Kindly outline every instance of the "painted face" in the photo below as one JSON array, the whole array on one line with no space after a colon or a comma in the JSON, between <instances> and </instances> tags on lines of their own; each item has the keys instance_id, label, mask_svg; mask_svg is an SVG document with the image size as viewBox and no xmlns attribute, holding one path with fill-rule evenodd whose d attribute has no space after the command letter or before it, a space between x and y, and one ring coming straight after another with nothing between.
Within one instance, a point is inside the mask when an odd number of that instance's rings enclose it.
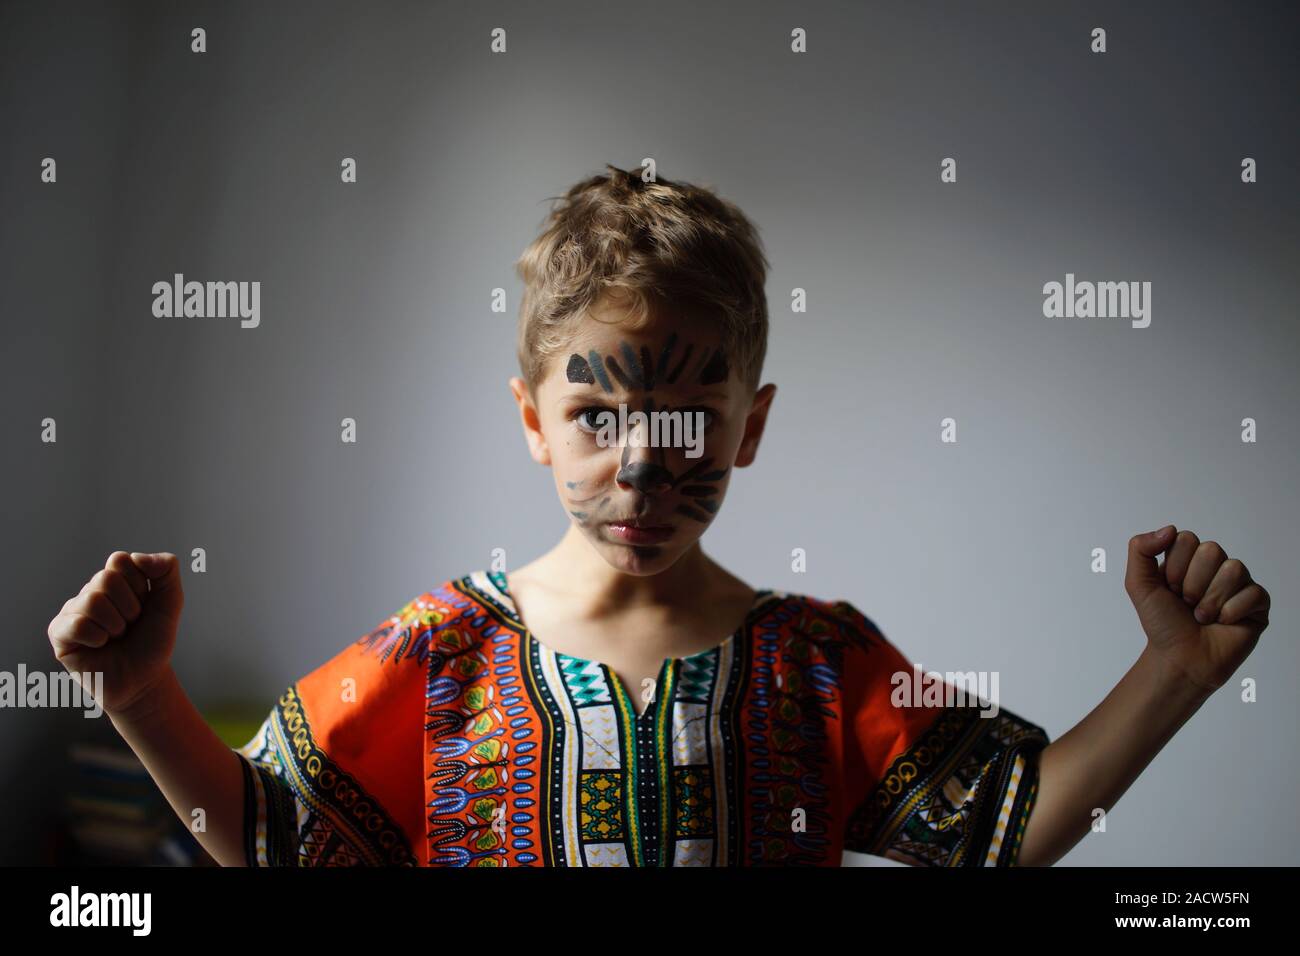
<instances>
[{"instance_id":1,"label":"painted face","mask_svg":"<svg viewBox=\"0 0 1300 956\"><path fill-rule=\"evenodd\" d=\"M558 491L571 520L616 568L649 574L668 566L698 539L719 510L745 430L752 400L720 347L719 333L709 324L658 313L642 329L630 330L609 322L587 321L566 352L554 360L538 390L538 414L549 450ZM677 421L697 427L695 433L650 427L653 419L666 426L666 413L681 413ZM622 432L603 423L619 421L620 413L630 426ZM645 413L639 423L633 413Z\"/></svg>"}]
</instances>

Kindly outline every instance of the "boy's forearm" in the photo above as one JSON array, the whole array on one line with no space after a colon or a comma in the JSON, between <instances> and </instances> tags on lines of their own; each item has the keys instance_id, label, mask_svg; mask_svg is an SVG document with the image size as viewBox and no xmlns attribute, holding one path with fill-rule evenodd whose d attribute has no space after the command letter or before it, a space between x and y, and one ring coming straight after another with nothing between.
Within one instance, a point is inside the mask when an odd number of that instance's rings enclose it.
<instances>
[{"instance_id":1,"label":"boy's forearm","mask_svg":"<svg viewBox=\"0 0 1300 956\"><path fill-rule=\"evenodd\" d=\"M1053 865L1090 831L1097 807L1108 812L1167 742L1209 697L1209 692L1195 686L1163 663L1158 655L1146 649L1106 698L1073 728L1039 753L1039 791L1026 827L1017 860L1019 866Z\"/></svg>"},{"instance_id":2,"label":"boy's forearm","mask_svg":"<svg viewBox=\"0 0 1300 956\"><path fill-rule=\"evenodd\" d=\"M142 762L178 816L193 831L194 809L204 810L205 831L193 833L201 845L219 863L226 866L246 865L243 847L243 774L238 755L210 728L189 699L174 673L170 672L157 691L125 713L108 714L115 727Z\"/></svg>"}]
</instances>

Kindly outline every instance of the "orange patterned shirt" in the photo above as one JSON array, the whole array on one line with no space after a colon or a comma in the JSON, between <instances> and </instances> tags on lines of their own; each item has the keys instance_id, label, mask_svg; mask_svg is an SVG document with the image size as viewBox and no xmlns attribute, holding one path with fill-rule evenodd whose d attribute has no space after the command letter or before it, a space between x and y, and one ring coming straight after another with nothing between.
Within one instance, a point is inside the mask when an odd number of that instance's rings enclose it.
<instances>
[{"instance_id":1,"label":"orange patterned shirt","mask_svg":"<svg viewBox=\"0 0 1300 956\"><path fill-rule=\"evenodd\" d=\"M979 704L894 699L898 674L913 675L913 665L850 603L760 589L742 626L720 645L689 657L665 660L642 715L609 666L552 650L532 637L518 616L504 573L477 571L422 594L286 690L251 741L236 750L244 767L246 854L249 865L568 866L678 866L838 865L846 848L917 865L1012 866L1036 794L1038 754L1048 742L1046 732L1003 708L987 717Z\"/></svg>"}]
</instances>

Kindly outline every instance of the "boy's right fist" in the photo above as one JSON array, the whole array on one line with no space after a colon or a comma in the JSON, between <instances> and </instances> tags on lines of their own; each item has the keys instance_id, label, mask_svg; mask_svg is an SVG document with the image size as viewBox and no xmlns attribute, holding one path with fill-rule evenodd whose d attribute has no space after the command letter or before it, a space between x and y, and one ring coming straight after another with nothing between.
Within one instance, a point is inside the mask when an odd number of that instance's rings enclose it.
<instances>
[{"instance_id":1,"label":"boy's right fist","mask_svg":"<svg viewBox=\"0 0 1300 956\"><path fill-rule=\"evenodd\" d=\"M122 713L143 700L167 675L184 599L177 556L171 553L143 554L114 551L105 564L61 610L49 624L48 635L56 657L70 673L99 672L103 674L101 707L111 715ZM94 687L82 685L88 693Z\"/></svg>"}]
</instances>

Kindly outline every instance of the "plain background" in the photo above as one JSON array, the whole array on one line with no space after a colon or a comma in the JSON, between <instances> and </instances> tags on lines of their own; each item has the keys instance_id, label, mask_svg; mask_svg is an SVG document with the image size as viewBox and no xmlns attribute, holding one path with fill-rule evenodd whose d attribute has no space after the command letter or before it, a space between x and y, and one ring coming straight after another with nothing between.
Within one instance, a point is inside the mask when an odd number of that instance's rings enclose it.
<instances>
[{"instance_id":1,"label":"plain background","mask_svg":"<svg viewBox=\"0 0 1300 956\"><path fill-rule=\"evenodd\" d=\"M542 222L547 199L610 162L629 169L654 156L660 176L711 185L757 222L773 265L768 288L772 327L764 379L780 386L757 463L736 475L704 548L751 584L850 600L924 669L999 671L1001 704L1060 737L1109 693L1145 643L1122 583L1128 537L1173 522L1239 556L1273 596L1272 625L1235 679L1200 710L1065 864L1297 864L1296 632L1298 245L1296 9L1291 4L1165 3L841 3L717 5L243 3L0 5L0 283L4 533L0 669L57 669L45 632L50 619L115 550L207 550L207 574L185 574L187 604L174 666L200 707L250 700L268 709L282 690L417 595L451 576L488 566L495 547L517 568L556 542L567 522L549 475L529 458L508 390L520 287L512 264ZM58 806L44 786L83 717L72 711L0 710L1 863L33 859L36 822ZM261 327L244 331L236 319L154 319L151 285L178 272L199 280L261 281ZM1153 321L1044 318L1041 287L1070 273L1089 281L1151 281ZM359 183L339 183L342 157L358 159ZM1258 703L1242 703L1235 680L1258 680ZM43 157L58 159L58 185L38 181ZM358 420L359 444L339 442L341 418ZM1092 27L1108 29L1109 53L1089 52ZM207 27L208 53L188 52L194 25ZM507 28L508 53L489 53L490 30ZM790 53L791 28L808 30L808 54ZM939 421L957 419L958 444L939 442ZM938 181L943 157L958 159L958 183ZM1239 182L1244 156L1258 160L1259 183ZM58 444L39 442L45 417L58 420ZM1258 421L1258 443L1239 441L1243 417ZM1108 573L1090 572L1094 547L1108 550ZM495 287L507 289L509 313L489 310ZM791 572L791 549L807 550L807 574ZM794 287L807 289L808 312L790 312Z\"/></svg>"}]
</instances>

